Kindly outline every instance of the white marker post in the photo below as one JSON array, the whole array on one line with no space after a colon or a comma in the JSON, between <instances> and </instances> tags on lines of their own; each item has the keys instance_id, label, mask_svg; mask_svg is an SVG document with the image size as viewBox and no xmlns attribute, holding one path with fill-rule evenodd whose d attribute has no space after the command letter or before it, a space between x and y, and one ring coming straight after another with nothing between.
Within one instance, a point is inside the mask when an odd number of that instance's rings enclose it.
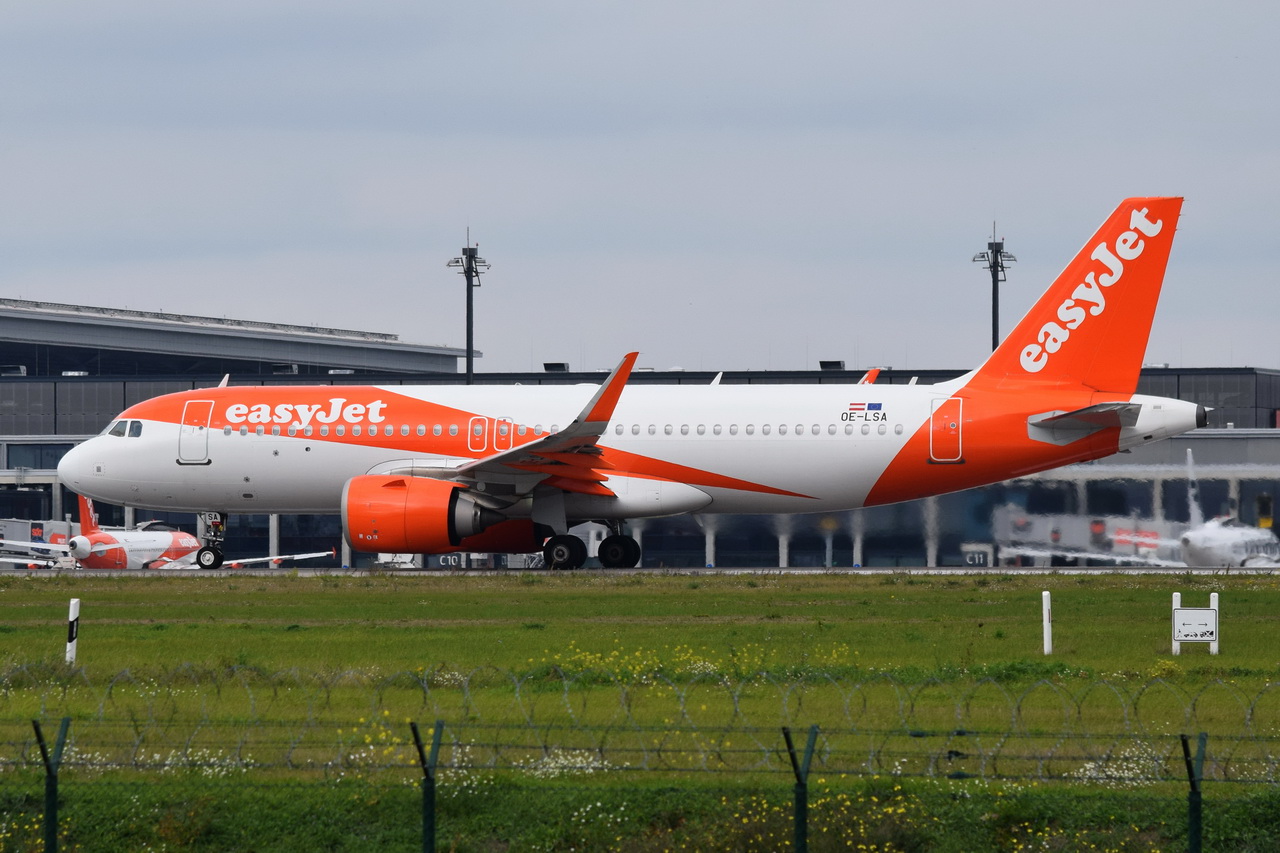
<instances>
[{"instance_id":1,"label":"white marker post","mask_svg":"<svg viewBox=\"0 0 1280 853\"><path fill-rule=\"evenodd\" d=\"M1049 591L1042 591L1042 598L1043 641L1044 655L1048 656L1052 654L1052 630L1051 597Z\"/></svg>"},{"instance_id":2,"label":"white marker post","mask_svg":"<svg viewBox=\"0 0 1280 853\"><path fill-rule=\"evenodd\" d=\"M67 642L66 649L66 664L75 665L76 655L78 635L78 627L80 611L80 599L74 597L70 602Z\"/></svg>"},{"instance_id":3,"label":"white marker post","mask_svg":"<svg viewBox=\"0 0 1280 853\"><path fill-rule=\"evenodd\" d=\"M1172 654L1179 655L1182 642L1202 642L1210 644L1210 655L1217 655L1219 650L1218 635L1219 599L1218 592L1210 595L1210 608L1182 608L1181 603L1181 593L1173 593L1173 631Z\"/></svg>"}]
</instances>

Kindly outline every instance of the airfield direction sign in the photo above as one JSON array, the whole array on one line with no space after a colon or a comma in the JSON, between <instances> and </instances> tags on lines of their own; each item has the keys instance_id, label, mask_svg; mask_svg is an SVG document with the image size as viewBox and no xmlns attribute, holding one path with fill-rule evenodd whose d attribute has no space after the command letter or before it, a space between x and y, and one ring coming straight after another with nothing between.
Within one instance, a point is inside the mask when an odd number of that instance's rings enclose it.
<instances>
[{"instance_id":1,"label":"airfield direction sign","mask_svg":"<svg viewBox=\"0 0 1280 853\"><path fill-rule=\"evenodd\" d=\"M1216 655L1218 651L1218 594L1213 592L1210 597L1210 608L1185 608L1181 606L1181 593L1173 593L1172 653L1176 655L1180 653L1180 644L1184 642L1201 642L1210 644L1210 653Z\"/></svg>"},{"instance_id":2,"label":"airfield direction sign","mask_svg":"<svg viewBox=\"0 0 1280 853\"><path fill-rule=\"evenodd\" d=\"M1173 619L1173 640L1179 642L1217 642L1217 610L1210 608L1179 608L1174 610Z\"/></svg>"}]
</instances>

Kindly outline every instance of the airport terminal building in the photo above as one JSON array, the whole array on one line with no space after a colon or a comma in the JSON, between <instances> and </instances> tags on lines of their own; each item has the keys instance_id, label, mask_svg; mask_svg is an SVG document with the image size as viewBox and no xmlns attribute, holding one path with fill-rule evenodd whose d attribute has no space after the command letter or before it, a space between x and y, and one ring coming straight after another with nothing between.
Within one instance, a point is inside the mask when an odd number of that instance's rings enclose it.
<instances>
[{"instance_id":1,"label":"airport terminal building","mask_svg":"<svg viewBox=\"0 0 1280 853\"><path fill-rule=\"evenodd\" d=\"M1271 499L1280 492L1280 370L1253 368L1177 368L1161 365L1144 368L1138 392L1192 401L1212 409L1208 428L1106 459L970 491L901 504L838 513L786 516L704 516L638 520L631 529L644 548L643 566L987 566L1003 558L993 519L1011 512L1029 517L1074 515L1136 530L1149 521L1187 521L1187 449L1192 449L1205 515L1236 514L1247 524L1270 525ZM73 445L99 432L126 406L159 394L215 385L229 373L231 384L462 384L462 349L406 343L388 334L0 299L0 518L55 520L74 513L74 504L56 476L58 459ZM225 549L229 558L338 548L342 565L369 565L375 557L344 551L338 516L244 516L231 516ZM866 371L824 361L822 371L725 371L722 384L856 383ZM477 384L556 384L600 382L603 372L570 372L564 364L536 373L475 374ZM715 372L637 371L631 383L710 384ZM960 370L902 371L883 369L877 382L926 384L959 376ZM133 512L100 506L104 523L133 524ZM193 515L145 512L191 531L196 527ZM449 555L442 564L456 566L459 555Z\"/></svg>"}]
</instances>

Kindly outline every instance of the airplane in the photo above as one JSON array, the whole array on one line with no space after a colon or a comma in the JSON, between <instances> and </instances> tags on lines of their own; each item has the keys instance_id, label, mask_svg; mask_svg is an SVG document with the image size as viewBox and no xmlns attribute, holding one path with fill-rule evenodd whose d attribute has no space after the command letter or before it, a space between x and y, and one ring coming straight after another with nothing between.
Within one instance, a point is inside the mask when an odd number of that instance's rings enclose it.
<instances>
[{"instance_id":1,"label":"airplane","mask_svg":"<svg viewBox=\"0 0 1280 853\"><path fill-rule=\"evenodd\" d=\"M1192 450L1188 448L1187 455L1190 526L1178 539L1184 564L1193 567L1220 568L1280 568L1280 542L1273 531L1247 525L1236 516L1220 516L1205 521L1199 498L1198 483L1194 474Z\"/></svg>"},{"instance_id":2,"label":"airplane","mask_svg":"<svg viewBox=\"0 0 1280 853\"><path fill-rule=\"evenodd\" d=\"M1111 454L1206 425L1206 409L1192 403L1134 393L1183 199L1154 197L1123 200L984 364L961 377L934 385L721 385L629 386L638 353L628 353L600 386L228 386L173 393L140 402L121 412L102 433L69 450L58 466L60 479L75 491L118 504L206 513L206 531L196 564L218 566L226 513L340 513L345 539L355 551L393 553L531 553L541 550L549 567L578 568L587 559L587 547L568 528L592 520L610 527L597 552L603 567L633 567L641 558L639 542L624 532L627 520L686 513L790 513L846 510L956 491Z\"/></svg>"},{"instance_id":3,"label":"airplane","mask_svg":"<svg viewBox=\"0 0 1280 853\"><path fill-rule=\"evenodd\" d=\"M79 494L80 533L65 539L55 535L49 542L24 542L0 539L0 545L26 548L38 555L30 558L2 557L0 561L37 566L61 567L68 559L75 568L141 570L155 568L188 568L195 564L194 556L203 545L200 539L160 521L145 521L132 528L101 527L91 499ZM237 560L229 565L236 568L259 562L279 562L285 559L304 559L334 555L333 550L285 557L266 557ZM63 558L43 557L46 552L58 552Z\"/></svg>"},{"instance_id":4,"label":"airplane","mask_svg":"<svg viewBox=\"0 0 1280 853\"><path fill-rule=\"evenodd\" d=\"M999 545L1003 557L1018 556L1041 560L1057 558L1079 559L1162 567L1225 568L1280 568L1280 541L1273 531L1247 525L1235 516L1221 516L1206 520L1201 506L1192 450L1187 448L1187 467L1189 523L1178 533L1179 525L1161 520L1119 520L1126 526L1115 529L1114 535L1106 535L1107 521L1077 516L1042 516L1031 518L1022 512L1016 516L1029 530L1043 532L1047 523L1058 533L1070 526L1062 536L1062 542L1081 539L1078 528L1097 525L1099 535L1090 535L1091 543L1112 549L1064 547L1060 544L1019 541ZM1011 512L1017 511L1012 507L997 509L997 529L1013 529ZM1170 536L1160 534L1169 530Z\"/></svg>"}]
</instances>

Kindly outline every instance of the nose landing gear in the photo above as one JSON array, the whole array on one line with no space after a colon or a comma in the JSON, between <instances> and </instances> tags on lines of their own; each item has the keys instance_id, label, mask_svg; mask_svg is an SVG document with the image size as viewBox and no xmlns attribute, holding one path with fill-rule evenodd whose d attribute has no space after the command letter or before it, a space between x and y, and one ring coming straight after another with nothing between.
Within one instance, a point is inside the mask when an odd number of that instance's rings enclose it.
<instances>
[{"instance_id":1,"label":"nose landing gear","mask_svg":"<svg viewBox=\"0 0 1280 853\"><path fill-rule=\"evenodd\" d=\"M200 513L200 537L205 545L196 552L195 562L199 568L211 570L220 568L224 562L222 546L225 536L227 513L214 511Z\"/></svg>"}]
</instances>

